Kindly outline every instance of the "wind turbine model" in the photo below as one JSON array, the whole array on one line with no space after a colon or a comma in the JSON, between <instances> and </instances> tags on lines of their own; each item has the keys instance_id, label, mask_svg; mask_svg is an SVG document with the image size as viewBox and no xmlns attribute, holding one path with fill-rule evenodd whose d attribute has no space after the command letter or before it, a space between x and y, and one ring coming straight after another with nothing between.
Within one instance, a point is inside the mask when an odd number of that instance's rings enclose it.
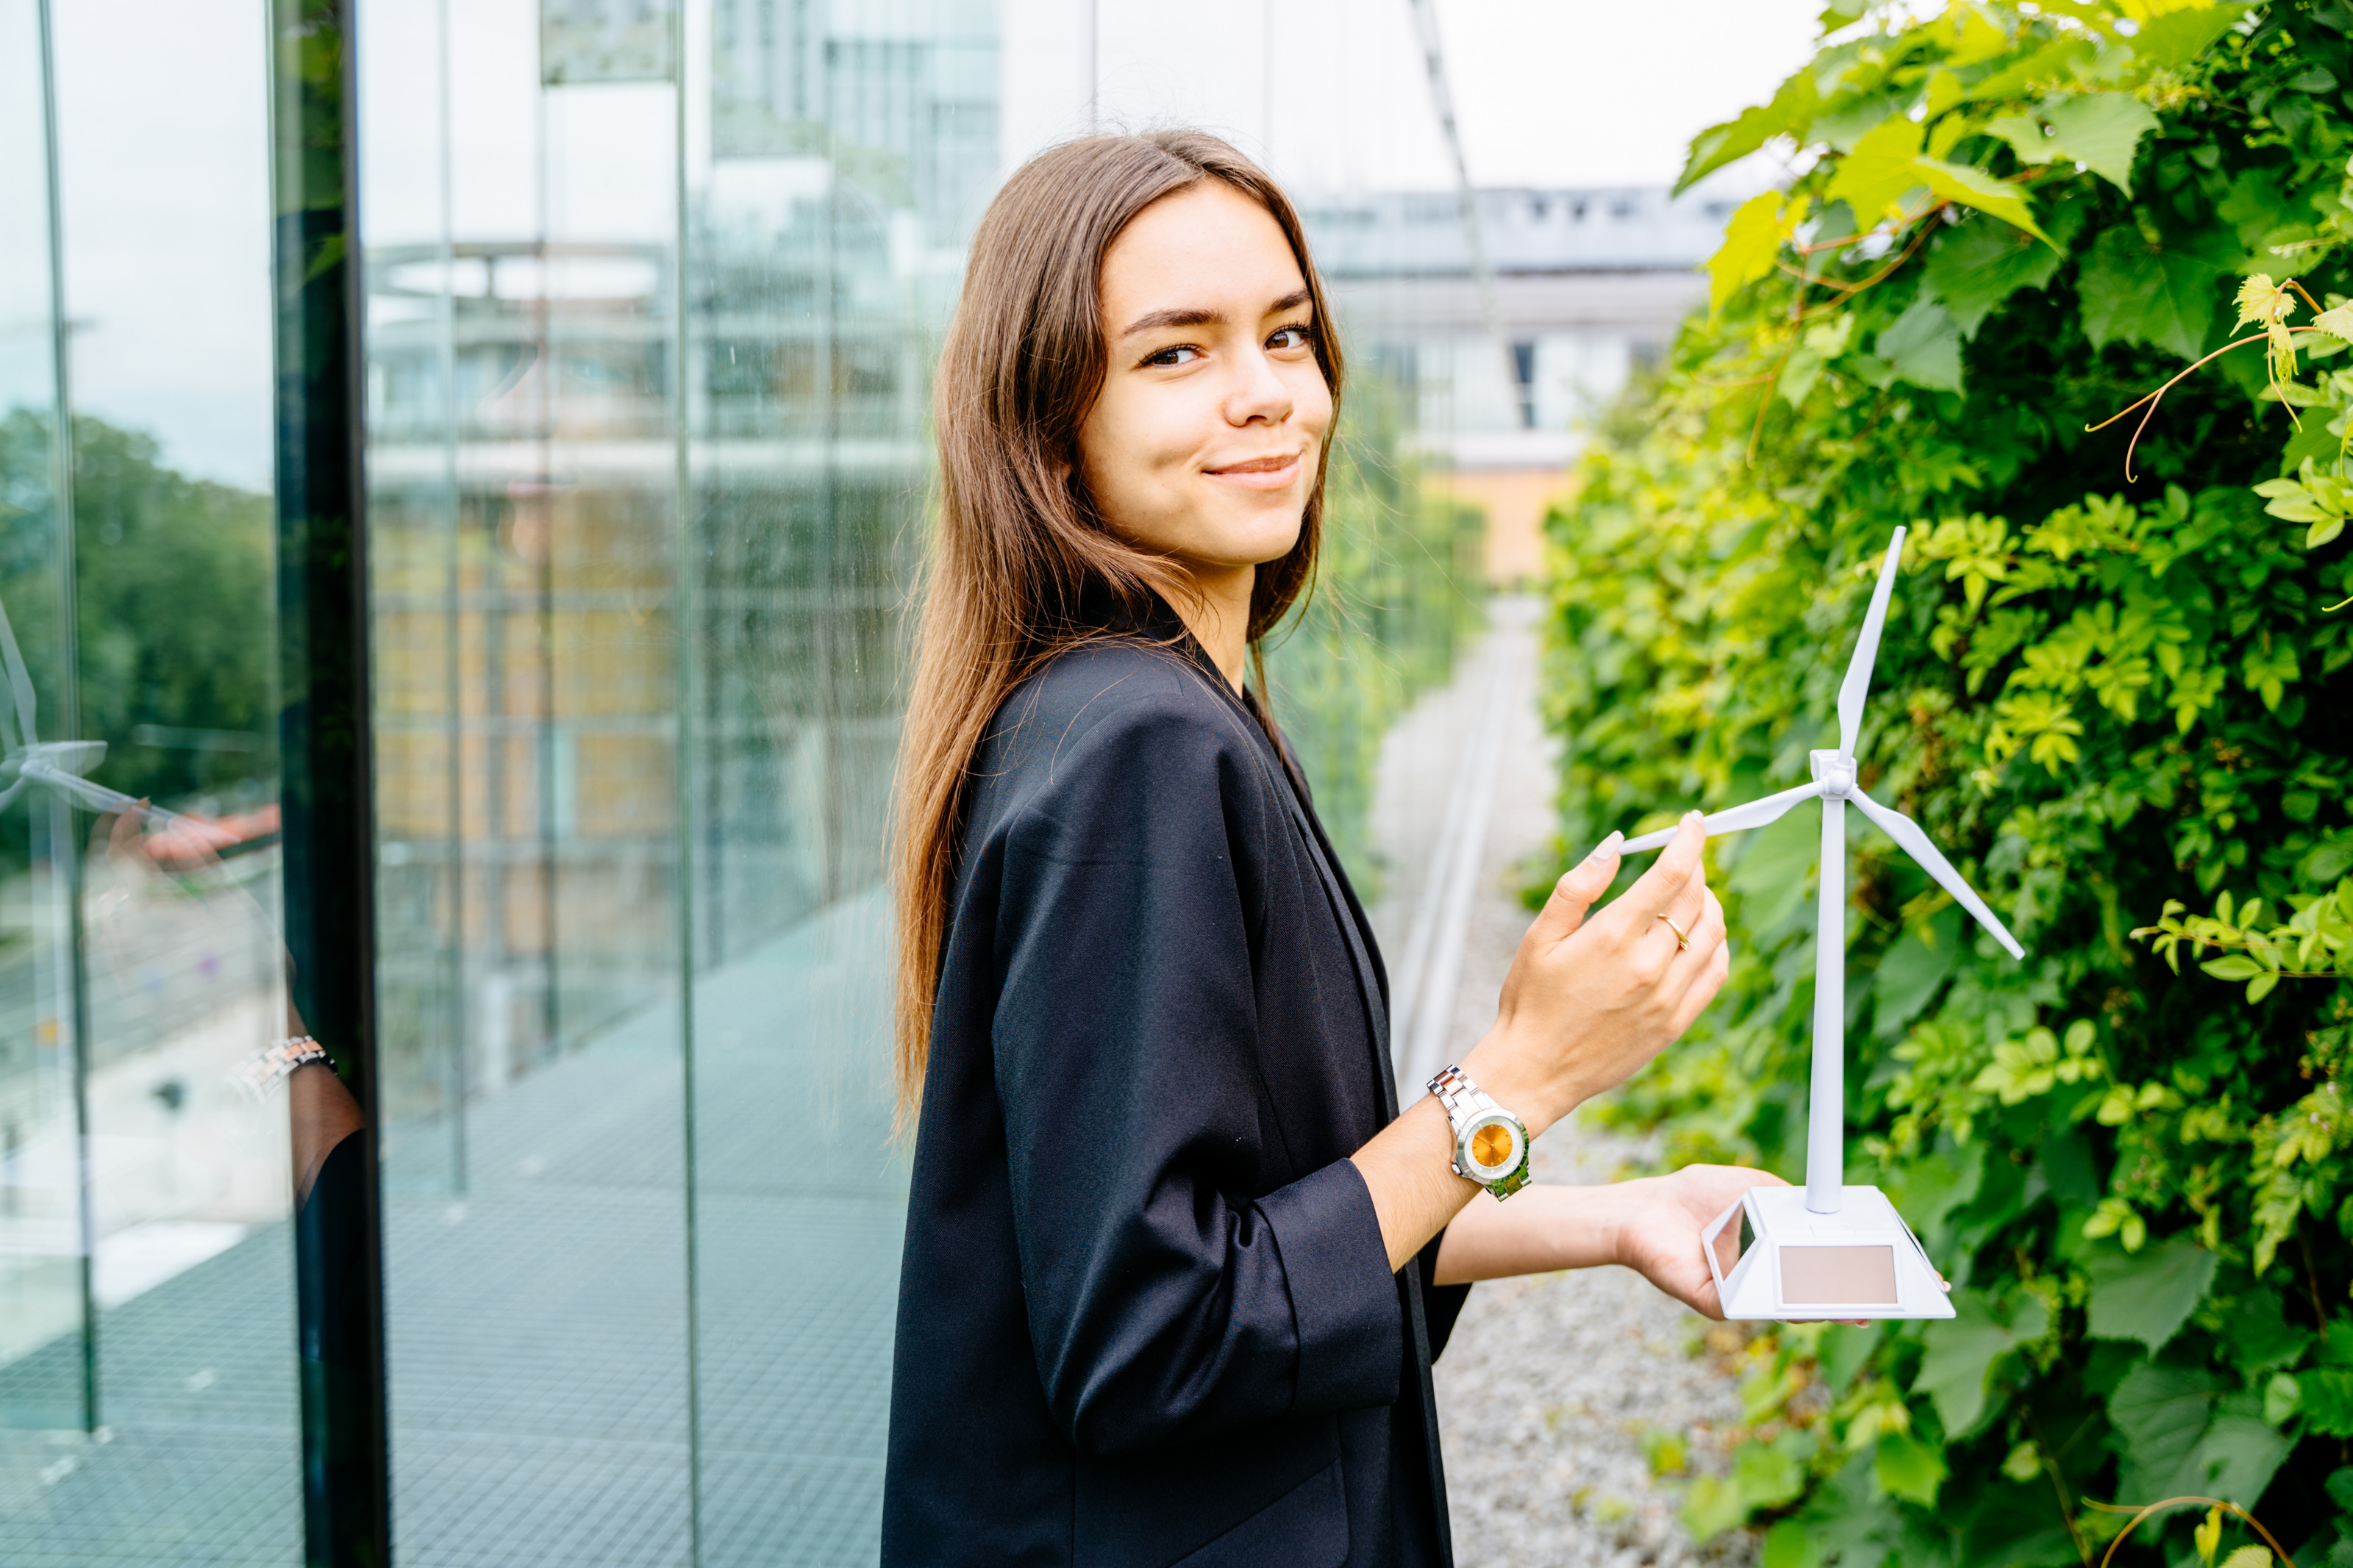
<instances>
[{"instance_id":1,"label":"wind turbine model","mask_svg":"<svg viewBox=\"0 0 2353 1568\"><path fill-rule=\"evenodd\" d=\"M1703 832L1711 835L1763 826L1808 799L1822 802L1821 860L1806 1184L1802 1187L1755 1187L1704 1228L1701 1242L1727 1319L1808 1318L1950 1319L1955 1311L1925 1251L1877 1186L1842 1184L1842 1144L1845 910L1845 805L1850 803L1889 835L2017 959L2023 949L1914 820L1868 797L1857 782L1854 745L1905 533L1900 526L1894 531L1838 700L1839 745L1810 752L1812 782L1704 817ZM1756 1239L1727 1277L1719 1265L1715 1243L1725 1226L1743 1213ZM1662 847L1676 831L1670 828L1625 842L1623 853Z\"/></svg>"}]
</instances>

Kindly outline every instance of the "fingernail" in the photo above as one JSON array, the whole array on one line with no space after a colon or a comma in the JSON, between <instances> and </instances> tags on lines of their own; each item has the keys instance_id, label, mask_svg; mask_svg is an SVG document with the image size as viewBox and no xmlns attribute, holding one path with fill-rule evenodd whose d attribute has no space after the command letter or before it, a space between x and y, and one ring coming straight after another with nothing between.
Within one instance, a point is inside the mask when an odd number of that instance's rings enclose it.
<instances>
[{"instance_id":1,"label":"fingernail","mask_svg":"<svg viewBox=\"0 0 2353 1568\"><path fill-rule=\"evenodd\" d=\"M1684 825L1691 825L1704 822L1704 813L1696 808L1685 814L1682 820Z\"/></svg>"},{"instance_id":2,"label":"fingernail","mask_svg":"<svg viewBox=\"0 0 2353 1568\"><path fill-rule=\"evenodd\" d=\"M1597 862L1614 856L1624 837L1621 831L1614 831L1603 840L1588 857L1588 860Z\"/></svg>"}]
</instances>

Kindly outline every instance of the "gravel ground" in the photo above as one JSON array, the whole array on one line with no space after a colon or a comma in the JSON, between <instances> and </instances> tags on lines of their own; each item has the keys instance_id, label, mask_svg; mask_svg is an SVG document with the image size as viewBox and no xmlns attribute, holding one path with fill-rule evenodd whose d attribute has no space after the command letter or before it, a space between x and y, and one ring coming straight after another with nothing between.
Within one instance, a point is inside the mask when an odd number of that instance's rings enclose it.
<instances>
[{"instance_id":1,"label":"gravel ground","mask_svg":"<svg viewBox=\"0 0 2353 1568\"><path fill-rule=\"evenodd\" d=\"M1505 1562L1535 1568L1754 1563L1756 1538L1736 1531L1695 1547L1676 1512L1689 1475L1726 1467L1725 1438L1740 1414L1735 1358L1743 1341L1737 1331L1706 1322L1630 1271L1611 1268L1478 1285L1436 1370L1456 1554L1462 1563ZM1535 637L1536 606L1527 600L1497 601L1490 643L1449 690L1432 695L1401 721L1384 750L1372 831L1388 869L1374 916L1388 953L1401 952L1436 825L1449 808L1448 784L1485 682L1501 665L1499 642ZM1556 755L1529 702L1510 716L1451 1032L1454 1055L1465 1053L1492 1022L1497 991L1529 917L1514 892L1552 835ZM1571 1120L1548 1131L1533 1151L1536 1180L1567 1184L1607 1182L1650 1154L1641 1141ZM1653 1477L1645 1439L1680 1441L1687 1468Z\"/></svg>"}]
</instances>

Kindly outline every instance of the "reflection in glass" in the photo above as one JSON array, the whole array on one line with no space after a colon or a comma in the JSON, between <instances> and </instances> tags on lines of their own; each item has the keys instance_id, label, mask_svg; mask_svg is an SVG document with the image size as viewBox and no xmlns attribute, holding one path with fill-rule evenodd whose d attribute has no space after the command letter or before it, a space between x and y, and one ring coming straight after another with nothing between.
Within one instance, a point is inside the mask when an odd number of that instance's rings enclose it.
<instances>
[{"instance_id":1,"label":"reflection in glass","mask_svg":"<svg viewBox=\"0 0 2353 1568\"><path fill-rule=\"evenodd\" d=\"M288 1130L283 1109L256 1106L228 1080L233 1068L282 1030L283 975L274 910L277 874L269 502L249 481L269 469L267 345L221 355L207 333L268 319L266 174L256 5L229 7L248 26L239 61L196 19L149 2L106 11L0 0L0 1558L16 1564L200 1556L251 1563L293 1562L301 1553ZM156 809L112 816L135 796ZM174 223L194 203L206 221Z\"/></svg>"}]
</instances>

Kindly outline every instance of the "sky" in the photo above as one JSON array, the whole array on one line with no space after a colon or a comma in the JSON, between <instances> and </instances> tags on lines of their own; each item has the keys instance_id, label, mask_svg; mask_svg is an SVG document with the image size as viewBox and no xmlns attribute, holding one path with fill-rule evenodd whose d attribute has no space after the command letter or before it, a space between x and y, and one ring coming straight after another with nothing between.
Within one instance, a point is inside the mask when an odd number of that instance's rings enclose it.
<instances>
[{"instance_id":1,"label":"sky","mask_svg":"<svg viewBox=\"0 0 2353 1568\"><path fill-rule=\"evenodd\" d=\"M238 484L266 486L270 466L269 229L261 0L57 0L57 36L69 307L78 407L157 434L174 466ZM1452 177L1425 85L1408 0L1187 0L1180 12L1163 0L1000 0L1003 163L1088 125L1090 88L1103 120L1136 125L1181 121L1223 131L1301 190L1445 189ZM1436 0L1470 174L1478 184L1659 184L1672 179L1692 134L1761 99L1810 51L1816 0ZM370 70L369 121L383 129L363 180L363 199L383 214L419 207L434 104L427 0L362 0L363 34L396 69ZM461 75L517 89L460 99L514 104L472 130L476 140L528 136L535 0L451 0L468 36L457 58ZM667 195L598 172L641 162L620 145L597 155L583 121L562 202L666 212ZM39 223L0 225L0 294L38 273ZM0 126L0 192L18 209L37 181L13 177L38 150L17 114ZM14 347L22 313L11 305L0 331ZM23 0L0 0L0 24L30 8ZM862 0L896 12L922 0Z\"/></svg>"}]
</instances>

